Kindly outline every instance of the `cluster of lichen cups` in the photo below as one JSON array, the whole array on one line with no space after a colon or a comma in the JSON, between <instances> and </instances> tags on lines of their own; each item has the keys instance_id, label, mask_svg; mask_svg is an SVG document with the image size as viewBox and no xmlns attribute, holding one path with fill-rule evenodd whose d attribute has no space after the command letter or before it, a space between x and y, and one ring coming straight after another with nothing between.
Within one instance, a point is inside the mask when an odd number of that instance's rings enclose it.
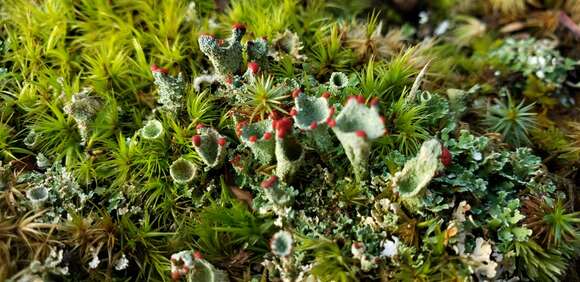
<instances>
[{"instance_id":1,"label":"cluster of lichen cups","mask_svg":"<svg viewBox=\"0 0 580 282\"><path fill-rule=\"evenodd\" d=\"M329 100L332 92L324 91L319 96L307 95L303 89L297 88L290 93L295 103L287 116L280 117L279 114L273 114L268 118L257 121L237 121L236 132L241 143L251 151L258 162L264 164L276 163L274 174L265 180L261 185L272 205L282 207L290 203L293 196L290 191L294 191L289 185L303 166L305 157L305 149L297 134L296 129L306 133L322 153L329 150L335 145L329 131L332 131L343 147L358 181L366 181L368 174L368 159L370 155L372 141L384 135L386 131L383 118L380 114L377 100L373 98L367 106L367 100L361 96L353 96L348 99L340 112L336 114L335 106L330 105ZM236 23L232 30L232 36L226 40L221 40L209 35L200 35L199 40L200 48L213 65L215 72L209 82L218 82L226 88L242 88L244 82L251 82L255 74L264 66L267 47L265 40L261 39L249 42L244 49L240 42L245 32L245 26ZM192 146L208 169L219 167L223 162L226 155L226 138L212 128L199 125L196 133L192 138ZM179 159L171 167L171 175L176 183L185 184L195 177L197 169L193 163L184 159ZM273 244L273 251L278 254L289 253L291 240L286 233L274 235ZM333 73L329 83L329 90L335 92L347 85L348 79L343 73ZM157 73L156 82L168 77L167 70L154 68L152 72ZM241 74L244 50L249 61L246 73ZM160 83L161 88L169 83ZM197 78L206 80L207 76Z\"/></svg>"}]
</instances>

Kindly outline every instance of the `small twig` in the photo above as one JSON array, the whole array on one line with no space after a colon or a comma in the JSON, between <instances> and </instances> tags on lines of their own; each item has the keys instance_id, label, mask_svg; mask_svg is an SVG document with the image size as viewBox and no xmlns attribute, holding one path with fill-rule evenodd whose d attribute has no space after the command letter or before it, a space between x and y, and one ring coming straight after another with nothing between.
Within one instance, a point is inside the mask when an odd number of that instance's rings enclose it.
<instances>
[{"instance_id":1,"label":"small twig","mask_svg":"<svg viewBox=\"0 0 580 282\"><path fill-rule=\"evenodd\" d=\"M580 39L580 28L564 11L560 11L559 20L560 24L561 24L572 32L576 39Z\"/></svg>"}]
</instances>

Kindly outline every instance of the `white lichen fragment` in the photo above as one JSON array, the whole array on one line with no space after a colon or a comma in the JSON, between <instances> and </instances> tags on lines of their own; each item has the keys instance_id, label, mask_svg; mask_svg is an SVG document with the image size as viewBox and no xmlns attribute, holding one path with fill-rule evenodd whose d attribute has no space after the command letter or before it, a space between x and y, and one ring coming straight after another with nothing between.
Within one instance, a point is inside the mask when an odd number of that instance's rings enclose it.
<instances>
[{"instance_id":1,"label":"white lichen fragment","mask_svg":"<svg viewBox=\"0 0 580 282\"><path fill-rule=\"evenodd\" d=\"M100 262L100 260L98 256L98 251L93 251L92 255L92 259L89 263L89 265L88 265L90 269L95 269L99 266Z\"/></svg>"},{"instance_id":2,"label":"white lichen fragment","mask_svg":"<svg viewBox=\"0 0 580 282\"><path fill-rule=\"evenodd\" d=\"M391 258L397 255L398 254L399 238L395 236L392 237L393 240L386 240L381 243L383 249L380 254L381 257L386 257Z\"/></svg>"},{"instance_id":3,"label":"white lichen fragment","mask_svg":"<svg viewBox=\"0 0 580 282\"><path fill-rule=\"evenodd\" d=\"M469 257L479 265L475 269L476 273L483 275L490 279L495 277L497 272L496 269L498 264L490 258L492 252L492 248L491 244L479 236L476 240L476 244L475 248L472 253Z\"/></svg>"},{"instance_id":4,"label":"white lichen fragment","mask_svg":"<svg viewBox=\"0 0 580 282\"><path fill-rule=\"evenodd\" d=\"M179 280L185 276L187 281L214 282L227 282L229 279L226 272L215 268L212 264L202 258L199 252L194 253L188 249L171 255L171 275L174 280Z\"/></svg>"},{"instance_id":5,"label":"white lichen fragment","mask_svg":"<svg viewBox=\"0 0 580 282\"><path fill-rule=\"evenodd\" d=\"M116 260L115 265L115 269L119 271L127 268L129 264L129 260L126 258L125 254L121 254L123 255L118 259Z\"/></svg>"}]
</instances>

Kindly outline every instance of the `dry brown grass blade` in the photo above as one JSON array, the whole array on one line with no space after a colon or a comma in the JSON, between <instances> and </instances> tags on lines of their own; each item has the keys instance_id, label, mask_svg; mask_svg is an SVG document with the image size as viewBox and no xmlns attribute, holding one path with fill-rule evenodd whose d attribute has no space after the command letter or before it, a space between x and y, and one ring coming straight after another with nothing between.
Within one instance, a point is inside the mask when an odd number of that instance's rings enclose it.
<instances>
[{"instance_id":1,"label":"dry brown grass blade","mask_svg":"<svg viewBox=\"0 0 580 282\"><path fill-rule=\"evenodd\" d=\"M15 225L15 231L26 244L27 246L31 247L32 245L29 239L34 239L37 241L43 240L49 236L48 232L41 231L44 229L50 229L55 228L58 226L55 224L36 222L35 221L43 215L47 210L43 210L38 212L31 211L27 213L22 217L18 221Z\"/></svg>"}]
</instances>

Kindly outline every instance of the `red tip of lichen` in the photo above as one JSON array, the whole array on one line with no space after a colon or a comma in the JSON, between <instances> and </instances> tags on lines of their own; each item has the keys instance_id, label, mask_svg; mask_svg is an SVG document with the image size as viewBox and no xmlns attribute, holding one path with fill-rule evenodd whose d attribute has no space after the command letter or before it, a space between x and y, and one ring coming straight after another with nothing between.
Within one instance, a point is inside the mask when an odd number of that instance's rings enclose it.
<instances>
[{"instance_id":1,"label":"red tip of lichen","mask_svg":"<svg viewBox=\"0 0 580 282\"><path fill-rule=\"evenodd\" d=\"M263 136L263 139L266 140L270 140L272 135L271 132L265 132Z\"/></svg>"},{"instance_id":2,"label":"red tip of lichen","mask_svg":"<svg viewBox=\"0 0 580 282\"><path fill-rule=\"evenodd\" d=\"M199 147L201 144L201 136L199 135L194 135L192 138L192 143L197 147Z\"/></svg>"},{"instance_id":3,"label":"red tip of lichen","mask_svg":"<svg viewBox=\"0 0 580 282\"><path fill-rule=\"evenodd\" d=\"M379 104L379 99L375 97L375 98L372 99L370 103L372 107L373 106L378 106Z\"/></svg>"},{"instance_id":4,"label":"red tip of lichen","mask_svg":"<svg viewBox=\"0 0 580 282\"><path fill-rule=\"evenodd\" d=\"M201 123L200 123L196 125L196 130L198 130L205 127L205 125Z\"/></svg>"},{"instance_id":5,"label":"red tip of lichen","mask_svg":"<svg viewBox=\"0 0 580 282\"><path fill-rule=\"evenodd\" d=\"M257 141L257 136L253 135L248 138L251 143L253 143Z\"/></svg>"},{"instance_id":6,"label":"red tip of lichen","mask_svg":"<svg viewBox=\"0 0 580 282\"><path fill-rule=\"evenodd\" d=\"M247 123L246 121L241 121L236 124L236 133L239 137L241 135L243 127L244 127L248 124Z\"/></svg>"},{"instance_id":7,"label":"red tip of lichen","mask_svg":"<svg viewBox=\"0 0 580 282\"><path fill-rule=\"evenodd\" d=\"M253 74L259 73L258 72L260 69L259 64L254 61L252 61L248 63L248 69L250 69Z\"/></svg>"},{"instance_id":8,"label":"red tip of lichen","mask_svg":"<svg viewBox=\"0 0 580 282\"><path fill-rule=\"evenodd\" d=\"M240 167L241 155L237 154L239 155L235 155L229 162L233 165L237 167Z\"/></svg>"},{"instance_id":9,"label":"red tip of lichen","mask_svg":"<svg viewBox=\"0 0 580 282\"><path fill-rule=\"evenodd\" d=\"M279 138L283 139L286 135L287 134L287 130L284 128L282 128L278 130L277 133L278 138Z\"/></svg>"},{"instance_id":10,"label":"red tip of lichen","mask_svg":"<svg viewBox=\"0 0 580 282\"><path fill-rule=\"evenodd\" d=\"M168 69L163 67L160 67L155 64L154 63L151 67L151 71L155 73L159 72L160 73L166 74L168 73Z\"/></svg>"},{"instance_id":11,"label":"red tip of lichen","mask_svg":"<svg viewBox=\"0 0 580 282\"><path fill-rule=\"evenodd\" d=\"M331 95L331 93L327 91L326 91L322 93L321 96L322 97L326 99L328 99Z\"/></svg>"},{"instance_id":12,"label":"red tip of lichen","mask_svg":"<svg viewBox=\"0 0 580 282\"><path fill-rule=\"evenodd\" d=\"M294 89L292 92L292 96L293 98L297 98L302 92L302 89L298 88Z\"/></svg>"},{"instance_id":13,"label":"red tip of lichen","mask_svg":"<svg viewBox=\"0 0 580 282\"><path fill-rule=\"evenodd\" d=\"M289 118L282 118L275 123L275 129L277 130L277 134L278 138L284 138L288 132L290 132L292 125L292 120Z\"/></svg>"},{"instance_id":14,"label":"red tip of lichen","mask_svg":"<svg viewBox=\"0 0 580 282\"><path fill-rule=\"evenodd\" d=\"M452 163L452 156L450 152L447 148L442 145L442 152L440 157L442 164L446 167L450 166Z\"/></svg>"},{"instance_id":15,"label":"red tip of lichen","mask_svg":"<svg viewBox=\"0 0 580 282\"><path fill-rule=\"evenodd\" d=\"M233 82L233 76L229 75L225 78L225 82L228 84L232 84Z\"/></svg>"},{"instance_id":16,"label":"red tip of lichen","mask_svg":"<svg viewBox=\"0 0 580 282\"><path fill-rule=\"evenodd\" d=\"M223 147L224 146L226 145L226 138L224 137L220 137L219 139L218 137L217 143L218 145Z\"/></svg>"},{"instance_id":17,"label":"red tip of lichen","mask_svg":"<svg viewBox=\"0 0 580 282\"><path fill-rule=\"evenodd\" d=\"M355 132L356 136L363 138L367 138L365 137L367 136L365 131L361 130L358 130Z\"/></svg>"},{"instance_id":18,"label":"red tip of lichen","mask_svg":"<svg viewBox=\"0 0 580 282\"><path fill-rule=\"evenodd\" d=\"M204 36L209 37L212 39L215 39L215 35L207 32L202 32L201 31L200 36Z\"/></svg>"},{"instance_id":19,"label":"red tip of lichen","mask_svg":"<svg viewBox=\"0 0 580 282\"><path fill-rule=\"evenodd\" d=\"M177 281L181 279L181 276L178 271L175 271L171 273L171 276L174 281Z\"/></svg>"},{"instance_id":20,"label":"red tip of lichen","mask_svg":"<svg viewBox=\"0 0 580 282\"><path fill-rule=\"evenodd\" d=\"M261 183L261 187L265 189L267 189L272 188L275 183L277 182L278 178L277 176L273 175L271 177L265 180Z\"/></svg>"},{"instance_id":21,"label":"red tip of lichen","mask_svg":"<svg viewBox=\"0 0 580 282\"><path fill-rule=\"evenodd\" d=\"M233 29L240 29L245 30L246 28L246 26L244 24L240 23L234 23L232 26Z\"/></svg>"},{"instance_id":22,"label":"red tip of lichen","mask_svg":"<svg viewBox=\"0 0 580 282\"><path fill-rule=\"evenodd\" d=\"M329 116L332 116L335 112L335 108L333 107L329 107Z\"/></svg>"},{"instance_id":23,"label":"red tip of lichen","mask_svg":"<svg viewBox=\"0 0 580 282\"><path fill-rule=\"evenodd\" d=\"M356 101L360 104L364 104L366 100L364 97L365 96L359 95L357 96L356 97Z\"/></svg>"},{"instance_id":24,"label":"red tip of lichen","mask_svg":"<svg viewBox=\"0 0 580 282\"><path fill-rule=\"evenodd\" d=\"M289 116L296 116L298 114L298 110L297 112L296 108L292 108L289 114L291 115Z\"/></svg>"},{"instance_id":25,"label":"red tip of lichen","mask_svg":"<svg viewBox=\"0 0 580 282\"><path fill-rule=\"evenodd\" d=\"M195 251L194 254L194 258L200 260L198 259L203 259L203 257L200 251Z\"/></svg>"},{"instance_id":26,"label":"red tip of lichen","mask_svg":"<svg viewBox=\"0 0 580 282\"><path fill-rule=\"evenodd\" d=\"M329 127L332 128L336 126L336 120L329 118L328 118L326 122Z\"/></svg>"},{"instance_id":27,"label":"red tip of lichen","mask_svg":"<svg viewBox=\"0 0 580 282\"><path fill-rule=\"evenodd\" d=\"M316 129L318 125L317 122L313 121L310 125L310 129Z\"/></svg>"}]
</instances>

